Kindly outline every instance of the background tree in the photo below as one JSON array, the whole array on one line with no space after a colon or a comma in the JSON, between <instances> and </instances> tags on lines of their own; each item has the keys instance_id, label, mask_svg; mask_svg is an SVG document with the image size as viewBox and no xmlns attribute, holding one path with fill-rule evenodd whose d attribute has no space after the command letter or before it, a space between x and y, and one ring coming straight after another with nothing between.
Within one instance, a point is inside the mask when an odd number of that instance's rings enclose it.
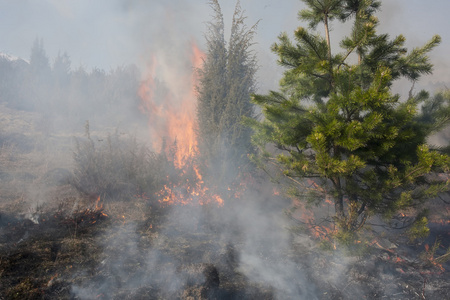
<instances>
[{"instance_id":1,"label":"background tree","mask_svg":"<svg viewBox=\"0 0 450 300\"><path fill-rule=\"evenodd\" d=\"M30 66L32 70L33 73L38 74L48 75L50 71L50 67L49 60L44 49L44 45L42 37L41 39L35 39L31 50L30 61Z\"/></svg>"},{"instance_id":2,"label":"background tree","mask_svg":"<svg viewBox=\"0 0 450 300\"><path fill-rule=\"evenodd\" d=\"M387 34L376 34L378 19L373 15L380 6L379 0L303 0L308 8L299 13L299 19L309 22L310 29L314 29L322 21L325 26L325 38L300 26L294 33L295 44L284 33L279 36L279 42L273 45L272 50L278 55L280 64L287 69L280 83L280 92L271 91L268 95L254 95L254 102L262 108L265 118L260 122L249 120L256 132L252 139L261 150L259 161L264 167L270 162L279 166L294 185L294 196L318 203L331 195L335 208L335 220L341 237L350 236L362 227L369 216L380 214L390 217L400 210L411 209L420 216L416 224L426 225L426 219L418 209L420 204L448 188L448 183L436 176L441 172L448 172L450 164L448 156L430 148L426 138L449 123L448 104L450 98L429 98L427 93L411 94L407 100L402 102L399 95L392 94L391 88L395 80L403 77L415 82L424 74L430 74L433 69L426 54L440 43L440 36L434 36L427 44L408 53L404 47L405 38L401 35L391 40ZM334 19L354 22L350 35L341 40L339 53L333 53L330 45L329 22ZM302 178L314 179L318 187L311 192L304 193ZM269 142L283 152L275 154L264 149ZM416 233L427 233L427 227L416 228Z\"/></svg>"},{"instance_id":3,"label":"background tree","mask_svg":"<svg viewBox=\"0 0 450 300\"><path fill-rule=\"evenodd\" d=\"M27 100L31 105L32 109L42 111L48 109L50 104L49 97L49 90L51 87L51 69L48 58L44 49L43 39L35 39L31 51L29 69L29 74L27 74L26 82L28 89L25 90Z\"/></svg>"},{"instance_id":4,"label":"background tree","mask_svg":"<svg viewBox=\"0 0 450 300\"><path fill-rule=\"evenodd\" d=\"M69 55L65 52L61 54L61 52L58 52L58 54L54 61L52 69L55 85L62 87L66 87L69 83L70 81L71 65L71 61Z\"/></svg>"},{"instance_id":5,"label":"background tree","mask_svg":"<svg viewBox=\"0 0 450 300\"><path fill-rule=\"evenodd\" d=\"M139 97L136 93L140 83L140 76L138 68L133 65L123 66L107 72L101 69L94 68L88 72L82 65L72 70L70 56L65 52L60 52L53 60L52 66L50 64L41 39L36 39L32 45L29 63L21 58L13 59L7 56L0 57L0 102L4 102L11 108L39 112L42 116L42 121L39 125L47 134L54 129L69 129L82 128L84 121L89 120L97 124L109 124L113 126L127 126L135 122L146 122L143 117L140 121L135 115L141 115L138 109L140 101Z\"/></svg>"},{"instance_id":6,"label":"background tree","mask_svg":"<svg viewBox=\"0 0 450 300\"><path fill-rule=\"evenodd\" d=\"M239 174L239 168L248 165L247 154L252 151L251 138L251 129L241 123L243 117L254 118L254 109L251 103L251 94L255 92L255 82L254 77L256 70L256 61L254 53L250 49L257 25L247 29L244 23L245 19L238 0L235 8L231 28L231 34L228 47L225 42L223 17L218 0L212 0L209 4L215 13L213 21L209 22L206 37L207 50L203 68L199 70L198 101L197 112L199 149L203 163L203 167L212 177L224 182L223 187Z\"/></svg>"}]
</instances>

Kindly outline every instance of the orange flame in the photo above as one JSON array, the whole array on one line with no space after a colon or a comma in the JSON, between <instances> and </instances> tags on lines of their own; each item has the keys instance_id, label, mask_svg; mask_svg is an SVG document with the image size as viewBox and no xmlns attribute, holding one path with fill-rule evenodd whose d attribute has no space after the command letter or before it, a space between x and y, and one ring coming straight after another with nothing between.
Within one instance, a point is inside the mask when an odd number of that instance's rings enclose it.
<instances>
[{"instance_id":1,"label":"orange flame","mask_svg":"<svg viewBox=\"0 0 450 300\"><path fill-rule=\"evenodd\" d=\"M172 79L173 74L183 74L177 67L172 65L160 64L155 56L153 56L149 65L146 79L142 82L138 93L142 100L140 108L142 112L148 115L149 119L149 126L153 140L153 145L154 149L160 149L163 143L164 138L171 139L167 142L176 146L175 150L172 158L176 167L181 168L189 158L193 157L196 152L197 143L195 133L195 119L196 99L195 88L197 80L192 68L186 75L179 75L182 78ZM194 68L200 68L203 54L198 48L195 43L192 43L192 53L191 62ZM170 157L172 154L166 144L166 149L163 149ZM168 91L163 88L161 81L165 84ZM164 93L164 95L157 95L158 91ZM159 80L158 81L158 77L163 77Z\"/></svg>"},{"instance_id":2,"label":"orange flame","mask_svg":"<svg viewBox=\"0 0 450 300\"><path fill-rule=\"evenodd\" d=\"M401 258L397 256L394 261L396 263L400 263L405 261Z\"/></svg>"},{"instance_id":3,"label":"orange flame","mask_svg":"<svg viewBox=\"0 0 450 300\"><path fill-rule=\"evenodd\" d=\"M102 197L98 196L96 202L95 201L95 206L93 210L95 212L100 212L101 215L105 217L109 216L104 212L103 211L103 202L101 202L101 198ZM94 223L97 221L92 222Z\"/></svg>"},{"instance_id":4,"label":"orange flame","mask_svg":"<svg viewBox=\"0 0 450 300\"><path fill-rule=\"evenodd\" d=\"M139 94L142 100L141 110L149 116L149 123L152 136L154 140L153 148L157 149L161 147L163 142L163 138L168 138L170 143L176 146L175 150L172 158L176 167L181 168L185 165L186 161L193 157L197 150L197 143L195 133L195 121L196 99L195 87L197 84L197 80L194 70L201 67L204 55L199 49L195 43L192 43L191 58L190 57L192 67L183 74L183 70L179 71L177 66L171 65L160 65L154 55L152 61L149 67L149 73L146 79L140 87ZM155 93L158 88L156 79L158 74L159 70L162 76L162 80L169 90L162 95L162 99L156 99ZM166 149L162 149L168 156L172 156L169 149L166 144ZM180 74L180 78L171 78L175 74Z\"/></svg>"},{"instance_id":5,"label":"orange flame","mask_svg":"<svg viewBox=\"0 0 450 300\"><path fill-rule=\"evenodd\" d=\"M174 165L186 178L180 183L168 183L157 194L161 203L170 204L190 204L195 202L199 204L204 204L214 201L220 205L224 204L222 198L209 192L207 187L204 187L204 182L198 167L194 163L194 158L198 151L195 131L196 99L196 89L197 83L196 70L202 66L204 54L195 43L191 41L191 49L189 53L189 63L184 64L184 69L180 69L179 59L183 57L173 57L169 60L178 64L160 62L154 55L149 65L147 77L142 83L139 90L139 95L142 100L140 110L148 116L150 132L153 140L153 149L161 150ZM192 176L195 180L189 181L189 168L193 169Z\"/></svg>"},{"instance_id":6,"label":"orange flame","mask_svg":"<svg viewBox=\"0 0 450 300\"><path fill-rule=\"evenodd\" d=\"M98 211L102 209L103 207L103 203L101 203L101 198L102 197L98 196L95 204L95 208L94 211Z\"/></svg>"}]
</instances>

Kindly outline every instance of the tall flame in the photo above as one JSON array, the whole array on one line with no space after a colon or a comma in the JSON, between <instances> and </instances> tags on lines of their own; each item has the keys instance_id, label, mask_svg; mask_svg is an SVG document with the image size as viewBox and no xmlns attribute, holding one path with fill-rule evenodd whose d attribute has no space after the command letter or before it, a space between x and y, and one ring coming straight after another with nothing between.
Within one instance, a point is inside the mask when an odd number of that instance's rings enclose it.
<instances>
[{"instance_id":1,"label":"tall flame","mask_svg":"<svg viewBox=\"0 0 450 300\"><path fill-rule=\"evenodd\" d=\"M193 157L197 150L197 142L195 134L195 120L196 98L195 87L197 84L196 69L200 68L203 60L204 54L193 41L191 44L190 62L186 64L185 70L180 70L179 64L160 63L154 55L148 68L148 73L139 90L139 95L142 100L141 109L149 118L149 126L153 140L153 146L155 150L159 150L163 145L163 139L167 138L169 143L176 146L174 153L170 153L169 148L163 149L169 157L173 155L174 164L178 168L182 168L188 159ZM155 95L158 91L163 92L163 95ZM181 59L178 57L173 57L173 59Z\"/></svg>"},{"instance_id":2,"label":"tall flame","mask_svg":"<svg viewBox=\"0 0 450 300\"><path fill-rule=\"evenodd\" d=\"M171 159L175 167L181 170L184 175L188 173L186 169L188 164L192 162L197 153L197 143L195 131L196 96L197 76L196 70L202 66L204 54L198 47L195 42L191 42L190 50L183 56L174 56L165 60L153 55L149 65L146 78L142 83L139 90L139 95L142 100L140 110L148 116L150 132L153 140L153 148L157 151L162 150L170 161ZM165 185L158 195L163 203L172 204L176 203L185 204L195 202L202 204L210 202L217 202L222 205L223 200L218 196L208 192L208 188L204 187L204 182L197 166L193 165L193 173L195 177L195 184L187 179L180 184Z\"/></svg>"}]
</instances>

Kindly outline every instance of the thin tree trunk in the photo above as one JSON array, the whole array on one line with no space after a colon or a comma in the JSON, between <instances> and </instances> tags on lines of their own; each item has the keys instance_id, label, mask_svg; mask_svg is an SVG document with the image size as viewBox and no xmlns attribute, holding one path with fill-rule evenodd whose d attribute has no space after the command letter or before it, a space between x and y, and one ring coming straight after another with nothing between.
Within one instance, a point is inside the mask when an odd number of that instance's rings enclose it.
<instances>
[{"instance_id":1,"label":"thin tree trunk","mask_svg":"<svg viewBox=\"0 0 450 300\"><path fill-rule=\"evenodd\" d=\"M329 70L331 81L331 88L333 88L334 84L333 74L332 57L331 46L329 28L328 20L328 16L329 15L325 14L324 19L325 32L326 36L326 40L328 48L328 52L327 54L328 56Z\"/></svg>"},{"instance_id":2,"label":"thin tree trunk","mask_svg":"<svg viewBox=\"0 0 450 300\"><path fill-rule=\"evenodd\" d=\"M361 47L358 46L356 52L357 50L358 66L359 66L360 84L361 88L363 88L363 79L361 66L362 60L362 51ZM359 27L361 26L360 17L359 18L360 13L359 8L357 12L356 10L355 19L355 25ZM359 28L356 32L358 35L358 31L363 29Z\"/></svg>"},{"instance_id":3,"label":"thin tree trunk","mask_svg":"<svg viewBox=\"0 0 450 300\"><path fill-rule=\"evenodd\" d=\"M324 17L324 22L326 38L328 49L328 59L330 63L330 67L331 65L331 47L329 31L328 18L328 17L326 14Z\"/></svg>"},{"instance_id":4,"label":"thin tree trunk","mask_svg":"<svg viewBox=\"0 0 450 300\"><path fill-rule=\"evenodd\" d=\"M343 195L339 194L337 198L335 200L335 213L338 218L342 220L344 217L345 216L344 211L344 206Z\"/></svg>"},{"instance_id":5,"label":"thin tree trunk","mask_svg":"<svg viewBox=\"0 0 450 300\"><path fill-rule=\"evenodd\" d=\"M340 178L338 177L334 179L335 190L336 188L338 195L335 199L335 214L339 221L343 221L345 216L344 209L344 204L343 195L341 192L341 187L342 189Z\"/></svg>"}]
</instances>

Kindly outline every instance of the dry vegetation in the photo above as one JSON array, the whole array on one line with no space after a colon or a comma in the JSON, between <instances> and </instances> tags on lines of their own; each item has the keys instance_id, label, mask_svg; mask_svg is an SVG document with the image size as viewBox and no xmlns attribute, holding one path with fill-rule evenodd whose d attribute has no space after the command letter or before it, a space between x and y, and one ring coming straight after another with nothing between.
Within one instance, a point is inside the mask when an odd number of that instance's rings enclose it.
<instances>
[{"instance_id":1,"label":"dry vegetation","mask_svg":"<svg viewBox=\"0 0 450 300\"><path fill-rule=\"evenodd\" d=\"M8 109L2 106L0 118L0 299L299 299L446 299L450 294L448 265L442 265L449 239L448 225L436 225L429 240L411 244L389 241L389 236L379 237L377 245L370 246L356 256L335 251L320 250L320 244L303 232L292 233L288 248L279 248L277 244L267 246L264 240L278 230L277 224L268 224L269 218L258 233L262 237L249 234L238 221L227 219L239 210L240 203L236 200L229 202L222 208L215 205L162 207L155 195L168 175L163 165L168 162L162 157L150 152L135 139L115 134L92 132L88 135L81 133L77 138L64 134L45 134L39 126L43 123L38 114ZM240 198L254 197L274 215L282 214L283 205L274 205L272 195L256 181L253 186L258 192L248 192ZM255 267L254 260L275 276L268 277ZM247 241L252 239L256 240L249 251ZM448 221L448 214L441 213L442 220ZM249 217L248 224L259 222ZM442 244L432 244L439 238ZM424 247L425 242L430 245L427 251Z\"/></svg>"}]
</instances>

